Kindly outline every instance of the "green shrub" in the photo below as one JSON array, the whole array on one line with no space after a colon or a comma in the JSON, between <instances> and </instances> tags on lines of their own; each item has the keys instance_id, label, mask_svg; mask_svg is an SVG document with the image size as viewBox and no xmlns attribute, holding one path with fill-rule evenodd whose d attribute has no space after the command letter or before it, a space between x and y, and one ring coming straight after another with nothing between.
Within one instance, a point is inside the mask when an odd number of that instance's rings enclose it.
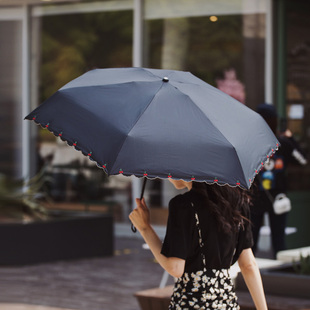
<instances>
[{"instance_id":1,"label":"green shrub","mask_svg":"<svg viewBox=\"0 0 310 310\"><path fill-rule=\"evenodd\" d=\"M296 273L304 275L310 275L310 255L304 256L301 253L300 255L300 261L296 263L297 262L293 262L293 267Z\"/></svg>"},{"instance_id":2,"label":"green shrub","mask_svg":"<svg viewBox=\"0 0 310 310\"><path fill-rule=\"evenodd\" d=\"M11 219L27 221L32 220L43 220L47 218L47 210L40 204L40 199L45 196L43 189L43 187L46 181L44 168L39 173L32 178L26 181L22 179L18 180L9 177L3 174L0 174L0 220L9 220Z\"/></svg>"}]
</instances>

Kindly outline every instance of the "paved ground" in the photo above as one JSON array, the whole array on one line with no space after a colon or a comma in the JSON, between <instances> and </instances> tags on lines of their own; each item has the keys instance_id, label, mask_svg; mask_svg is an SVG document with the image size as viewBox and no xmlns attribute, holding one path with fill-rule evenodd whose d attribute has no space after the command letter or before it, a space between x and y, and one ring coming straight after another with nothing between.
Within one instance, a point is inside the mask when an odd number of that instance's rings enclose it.
<instances>
[{"instance_id":1,"label":"paved ground","mask_svg":"<svg viewBox=\"0 0 310 310\"><path fill-rule=\"evenodd\" d=\"M143 241L137 238L123 238L116 238L115 243L116 255L112 257L87 259L71 261L62 261L51 263L19 267L0 267L0 310L57 310L48 308L35 307L25 308L23 304L78 310L100 310L104 309L111 310L139 310L139 304L133 295L136 291L155 287L159 285L163 273L161 268L153 259L151 252L142 248ZM171 276L167 284L173 284ZM4 303L11 304L10 307Z\"/></svg>"},{"instance_id":2,"label":"paved ground","mask_svg":"<svg viewBox=\"0 0 310 310\"><path fill-rule=\"evenodd\" d=\"M139 304L133 295L137 291L158 287L164 272L159 265L155 263L151 252L142 248L143 240L138 238L118 237L115 240L115 253L114 257L97 258L69 261L61 261L50 263L18 267L0 267L0 310L108 310L139 310ZM167 284L173 284L173 280L170 276Z\"/></svg>"},{"instance_id":3,"label":"paved ground","mask_svg":"<svg viewBox=\"0 0 310 310\"><path fill-rule=\"evenodd\" d=\"M70 309L58 308L45 306L41 306L25 304L7 303L1 303L0 305L0 309L5 310L72 310Z\"/></svg>"}]
</instances>

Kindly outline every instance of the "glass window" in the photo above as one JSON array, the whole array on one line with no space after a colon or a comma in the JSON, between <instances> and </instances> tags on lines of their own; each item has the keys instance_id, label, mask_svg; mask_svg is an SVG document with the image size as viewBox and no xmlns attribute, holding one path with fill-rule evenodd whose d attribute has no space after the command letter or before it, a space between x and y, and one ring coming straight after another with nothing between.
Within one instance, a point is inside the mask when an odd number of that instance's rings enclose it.
<instances>
[{"instance_id":1,"label":"glass window","mask_svg":"<svg viewBox=\"0 0 310 310\"><path fill-rule=\"evenodd\" d=\"M212 85L221 89L250 107L255 108L260 103L264 102L264 71L265 49L266 5L265 1L190 1L162 1L146 0L146 17L145 26L146 48L144 62L146 66L158 68L185 70L191 72Z\"/></svg>"},{"instance_id":2,"label":"glass window","mask_svg":"<svg viewBox=\"0 0 310 310\"><path fill-rule=\"evenodd\" d=\"M44 16L41 21L42 25L41 50L40 85L41 102L47 98L58 89L71 80L91 69L97 68L114 67L122 67L131 66L132 62L132 10L128 11L116 11L108 12Z\"/></svg>"},{"instance_id":3,"label":"glass window","mask_svg":"<svg viewBox=\"0 0 310 310\"><path fill-rule=\"evenodd\" d=\"M285 125L290 129L309 161L310 131L310 92L309 88L310 78L310 37L309 35L310 21L308 17L310 8L310 3L306 1L291 1L287 14L287 83L286 87L287 97L287 123ZM310 186L310 170L309 165L303 166L294 165L288 168L288 183L290 190L309 190Z\"/></svg>"},{"instance_id":4,"label":"glass window","mask_svg":"<svg viewBox=\"0 0 310 310\"><path fill-rule=\"evenodd\" d=\"M22 20L8 20L6 21L0 21L0 66L1 70L0 75L0 89L1 93L0 100L0 108L1 112L0 119L0 138L1 142L0 155L0 173L8 175L12 177L21 177L21 155L22 151L21 130L21 120L23 117L21 112L22 108L22 66L21 62L22 58Z\"/></svg>"},{"instance_id":5,"label":"glass window","mask_svg":"<svg viewBox=\"0 0 310 310\"><path fill-rule=\"evenodd\" d=\"M117 67L128 67L132 66L133 16L132 10L113 10L91 13L74 13L62 14L60 9L59 14L42 16L40 22L40 58L38 68L39 93L38 104L46 99L68 82L89 70L96 68ZM116 221L128 220L130 187L130 178L107 177L105 173L94 164L86 157L55 137L47 130L40 128L39 135L41 164L47 164L53 181L49 186L49 192L52 198L59 203L54 206L84 210L88 209L98 211L113 210Z\"/></svg>"}]
</instances>

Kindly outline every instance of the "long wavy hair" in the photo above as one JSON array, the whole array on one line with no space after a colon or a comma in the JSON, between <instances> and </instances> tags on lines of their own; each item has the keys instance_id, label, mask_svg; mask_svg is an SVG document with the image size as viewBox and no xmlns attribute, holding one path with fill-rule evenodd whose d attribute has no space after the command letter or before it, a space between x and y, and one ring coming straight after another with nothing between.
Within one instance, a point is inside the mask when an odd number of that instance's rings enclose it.
<instances>
[{"instance_id":1,"label":"long wavy hair","mask_svg":"<svg viewBox=\"0 0 310 310\"><path fill-rule=\"evenodd\" d=\"M232 232L237 230L239 226L243 223L243 220L250 221L243 214L242 216L241 210L248 210L251 201L249 192L245 190L238 188L233 188L228 186L210 185L206 184L208 183L193 182L193 190L197 191L203 195L205 199L205 203L210 211L214 215L220 230L227 233Z\"/></svg>"}]
</instances>

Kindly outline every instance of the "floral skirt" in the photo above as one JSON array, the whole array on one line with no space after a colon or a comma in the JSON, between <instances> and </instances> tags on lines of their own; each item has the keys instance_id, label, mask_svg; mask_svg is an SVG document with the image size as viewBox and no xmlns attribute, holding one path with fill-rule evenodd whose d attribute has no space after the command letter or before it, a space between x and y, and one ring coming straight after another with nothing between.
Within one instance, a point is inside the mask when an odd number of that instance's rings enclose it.
<instances>
[{"instance_id":1,"label":"floral skirt","mask_svg":"<svg viewBox=\"0 0 310 310\"><path fill-rule=\"evenodd\" d=\"M221 270L213 269L205 269L191 274L186 273L181 277L178 280L175 284L174 290L169 307L170 310L175 309L177 310L196 309L206 310L211 309L240 310L229 273L229 269L219 269Z\"/></svg>"}]
</instances>

